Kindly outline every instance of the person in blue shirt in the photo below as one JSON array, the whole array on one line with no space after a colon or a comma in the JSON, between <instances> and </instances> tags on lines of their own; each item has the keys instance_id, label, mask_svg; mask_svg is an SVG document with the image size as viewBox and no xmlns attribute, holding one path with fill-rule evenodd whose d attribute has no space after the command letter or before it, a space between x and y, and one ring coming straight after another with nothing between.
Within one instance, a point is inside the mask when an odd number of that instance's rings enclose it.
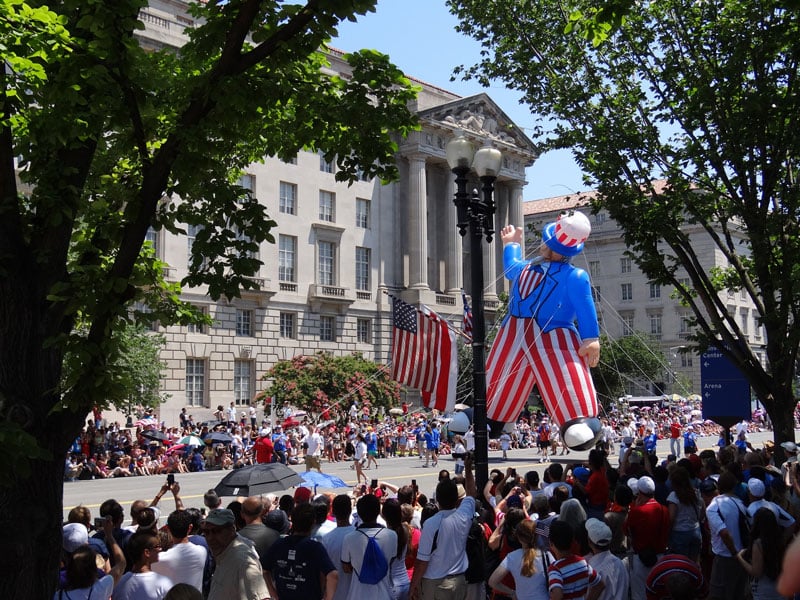
<instances>
[{"instance_id":1,"label":"person in blue shirt","mask_svg":"<svg viewBox=\"0 0 800 600\"><path fill-rule=\"evenodd\" d=\"M686 432L683 434L684 442L684 454L687 455L691 454L696 453L697 449L696 440L696 435L693 430L693 426L688 424Z\"/></svg>"},{"instance_id":2,"label":"person in blue shirt","mask_svg":"<svg viewBox=\"0 0 800 600\"><path fill-rule=\"evenodd\" d=\"M286 444L287 442L285 434L284 434L280 425L276 425L275 431L272 436L273 450L275 457L275 462L280 462L283 464L287 464L287 456L286 452L287 448Z\"/></svg>"},{"instance_id":3,"label":"person in blue shirt","mask_svg":"<svg viewBox=\"0 0 800 600\"><path fill-rule=\"evenodd\" d=\"M366 435L365 436L365 440L367 447L367 463L366 468L369 469L372 462L377 470L378 466L377 460L378 450L378 443L377 436L372 427L369 427Z\"/></svg>"},{"instance_id":4,"label":"person in blue shirt","mask_svg":"<svg viewBox=\"0 0 800 600\"><path fill-rule=\"evenodd\" d=\"M657 433L650 428L647 428L647 433L643 439L645 449L647 453L652 455L656 455L658 437Z\"/></svg>"}]
</instances>

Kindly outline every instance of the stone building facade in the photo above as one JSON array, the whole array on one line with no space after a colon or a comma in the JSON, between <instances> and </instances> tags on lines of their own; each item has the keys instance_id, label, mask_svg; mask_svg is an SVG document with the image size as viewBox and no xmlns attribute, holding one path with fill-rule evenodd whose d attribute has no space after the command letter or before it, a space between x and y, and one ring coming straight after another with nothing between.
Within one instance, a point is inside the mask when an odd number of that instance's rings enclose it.
<instances>
[{"instance_id":1,"label":"stone building facade","mask_svg":"<svg viewBox=\"0 0 800 600\"><path fill-rule=\"evenodd\" d=\"M344 354L357 352L374 361L388 361L391 331L390 292L413 304L424 304L459 326L462 318L461 289L468 289L469 246L457 232L454 202L454 178L445 159L445 145L461 129L476 145L491 144L503 152L503 165L496 184L497 223L522 222L522 194L526 169L537 157L532 143L486 93L464 98L440 88L414 79L422 89L412 109L418 113L422 129L401 140L396 158L400 180L384 186L378 180L360 181L350 187L335 181L335 166L316 153L300 151L292 163L267 156L262 164L252 164L242 180L277 223L274 244L263 244L258 252L263 264L257 276L260 290L246 292L232 302L211 300L204 289L184 289L184 297L209 313L214 324L207 328L176 326L158 328L168 341L162 355L167 368L162 390L171 397L160 409L160 418L174 424L184 406L198 421L206 418L217 405L247 405L266 384L259 377L279 360L322 351ZM181 45L183 28L194 25L183 11L183 1L154 1L141 12L146 28L140 35L143 46L154 48ZM160 258L168 264L169 279L179 281L187 274L188 250L193 240L191 229L186 237L153 231L151 237ZM504 289L500 243L484 244L487 314L497 305L497 292ZM329 51L330 73L346 75L349 68L341 51ZM476 175L469 186L480 189Z\"/></svg>"}]
</instances>

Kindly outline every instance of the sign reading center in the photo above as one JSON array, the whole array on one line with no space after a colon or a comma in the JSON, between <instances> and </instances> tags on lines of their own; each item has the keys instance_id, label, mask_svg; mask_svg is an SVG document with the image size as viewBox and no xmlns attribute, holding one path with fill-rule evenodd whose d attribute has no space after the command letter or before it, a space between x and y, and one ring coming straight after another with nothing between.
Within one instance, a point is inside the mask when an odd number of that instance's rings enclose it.
<instances>
[{"instance_id":1,"label":"sign reading center","mask_svg":"<svg viewBox=\"0 0 800 600\"><path fill-rule=\"evenodd\" d=\"M704 419L710 419L725 427L729 427L743 419L749 419L751 415L751 398L749 382L734 364L717 347L710 347L701 357L701 377L702 415Z\"/></svg>"}]
</instances>

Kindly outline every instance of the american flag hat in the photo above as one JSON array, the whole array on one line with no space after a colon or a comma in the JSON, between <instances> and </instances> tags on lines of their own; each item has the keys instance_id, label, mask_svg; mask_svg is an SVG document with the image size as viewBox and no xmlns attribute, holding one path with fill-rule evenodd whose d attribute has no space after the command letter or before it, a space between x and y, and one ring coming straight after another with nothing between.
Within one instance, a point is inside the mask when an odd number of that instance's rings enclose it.
<instances>
[{"instance_id":1,"label":"american flag hat","mask_svg":"<svg viewBox=\"0 0 800 600\"><path fill-rule=\"evenodd\" d=\"M543 243L556 253L569 257L579 254L583 250L584 244L591 231L591 225L588 218L582 213L571 210L571 212L560 215L556 221L545 226L542 237Z\"/></svg>"}]
</instances>

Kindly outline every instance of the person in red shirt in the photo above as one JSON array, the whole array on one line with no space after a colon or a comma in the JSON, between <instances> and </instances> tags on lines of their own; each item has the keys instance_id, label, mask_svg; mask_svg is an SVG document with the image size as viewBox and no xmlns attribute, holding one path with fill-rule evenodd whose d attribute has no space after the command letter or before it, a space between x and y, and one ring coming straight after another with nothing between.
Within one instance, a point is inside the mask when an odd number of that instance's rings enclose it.
<instances>
[{"instance_id":1,"label":"person in red shirt","mask_svg":"<svg viewBox=\"0 0 800 600\"><path fill-rule=\"evenodd\" d=\"M590 471L589 478L585 485L576 478L572 485L583 491L586 497L587 511L587 517L594 517L602 520L609 503L610 497L610 488L606 473L606 466L605 456L603 452L597 449L592 449L589 454L588 460Z\"/></svg>"},{"instance_id":2,"label":"person in red shirt","mask_svg":"<svg viewBox=\"0 0 800 600\"><path fill-rule=\"evenodd\" d=\"M631 506L625 525L625 530L630 539L630 544L635 554L626 558L631 574L631 586L632 600L645 600L645 586L649 573L658 560L666 551L671 527L668 508L654 500L655 484L651 477L643 476L638 479L638 500Z\"/></svg>"},{"instance_id":3,"label":"person in red shirt","mask_svg":"<svg viewBox=\"0 0 800 600\"><path fill-rule=\"evenodd\" d=\"M268 464L272 462L274 447L270 437L265 430L261 429L254 445L256 463L261 464Z\"/></svg>"},{"instance_id":4,"label":"person in red shirt","mask_svg":"<svg viewBox=\"0 0 800 600\"><path fill-rule=\"evenodd\" d=\"M677 457L680 457L680 442L682 434L682 426L678 421L677 417L673 417L670 427L670 453Z\"/></svg>"}]
</instances>

